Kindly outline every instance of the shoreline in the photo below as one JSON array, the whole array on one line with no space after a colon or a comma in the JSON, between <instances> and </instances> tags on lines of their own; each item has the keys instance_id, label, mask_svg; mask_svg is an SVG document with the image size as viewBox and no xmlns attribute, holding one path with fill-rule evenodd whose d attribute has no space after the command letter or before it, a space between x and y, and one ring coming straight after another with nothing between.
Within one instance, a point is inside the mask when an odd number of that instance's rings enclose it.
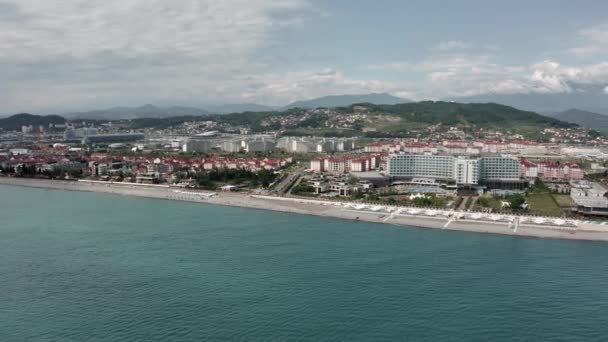
<instances>
[{"instance_id":1,"label":"shoreline","mask_svg":"<svg viewBox=\"0 0 608 342\"><path fill-rule=\"evenodd\" d=\"M387 224L406 227L428 228L441 230L496 234L524 237L603 241L608 241L608 226L590 223L586 221L552 218L547 221L537 218L513 215L499 215L467 213L455 211L385 206L295 198L233 193L218 193L206 191L201 192L164 186L152 186L137 184L88 181L66 181L0 177L0 185L16 186L57 190L89 192L98 192L148 198L189 202L292 213L365 222Z\"/></svg>"}]
</instances>

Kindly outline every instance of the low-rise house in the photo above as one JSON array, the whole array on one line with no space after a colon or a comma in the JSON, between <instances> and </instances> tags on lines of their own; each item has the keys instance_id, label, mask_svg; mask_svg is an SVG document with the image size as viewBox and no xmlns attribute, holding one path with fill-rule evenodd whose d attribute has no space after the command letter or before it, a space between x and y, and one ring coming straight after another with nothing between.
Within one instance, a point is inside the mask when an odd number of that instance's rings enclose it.
<instances>
[{"instance_id":1,"label":"low-rise house","mask_svg":"<svg viewBox=\"0 0 608 342\"><path fill-rule=\"evenodd\" d=\"M349 172L363 172L378 169L381 163L382 156L378 154L370 154L366 155L361 155L355 156L351 155L337 156L320 157L312 159L310 163L310 169L314 172L318 173L325 172L335 173L337 174Z\"/></svg>"},{"instance_id":2,"label":"low-rise house","mask_svg":"<svg viewBox=\"0 0 608 342\"><path fill-rule=\"evenodd\" d=\"M584 178L584 172L579 164L567 162L563 163L548 160L536 162L532 162L526 159L520 159L520 172L523 177L530 179L538 178L547 182L567 182L571 180L579 180Z\"/></svg>"},{"instance_id":3,"label":"low-rise house","mask_svg":"<svg viewBox=\"0 0 608 342\"><path fill-rule=\"evenodd\" d=\"M585 215L608 216L608 199L606 196L607 190L599 183L580 180L570 182L571 189L570 196L575 206L573 209L576 213Z\"/></svg>"}]
</instances>

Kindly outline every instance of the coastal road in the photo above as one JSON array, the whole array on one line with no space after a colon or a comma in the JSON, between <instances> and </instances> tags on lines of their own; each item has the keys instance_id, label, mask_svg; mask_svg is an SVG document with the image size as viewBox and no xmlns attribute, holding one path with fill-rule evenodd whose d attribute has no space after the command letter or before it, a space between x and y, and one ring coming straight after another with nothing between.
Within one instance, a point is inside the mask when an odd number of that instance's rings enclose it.
<instances>
[{"instance_id":1,"label":"coastal road","mask_svg":"<svg viewBox=\"0 0 608 342\"><path fill-rule=\"evenodd\" d=\"M469 198L469 196L463 196L462 201L459 207L455 209L462 211L466 209L465 207Z\"/></svg>"},{"instance_id":2,"label":"coastal road","mask_svg":"<svg viewBox=\"0 0 608 342\"><path fill-rule=\"evenodd\" d=\"M289 174L274 187L273 191L274 191L280 194L284 194L290 190L292 184L299 178L303 175L306 166L298 166L292 170Z\"/></svg>"},{"instance_id":3,"label":"coastal road","mask_svg":"<svg viewBox=\"0 0 608 342\"><path fill-rule=\"evenodd\" d=\"M287 195L290 196L292 192L292 188L293 189L300 184L303 179L302 174L298 175L298 178L289 189L287 192Z\"/></svg>"}]
</instances>

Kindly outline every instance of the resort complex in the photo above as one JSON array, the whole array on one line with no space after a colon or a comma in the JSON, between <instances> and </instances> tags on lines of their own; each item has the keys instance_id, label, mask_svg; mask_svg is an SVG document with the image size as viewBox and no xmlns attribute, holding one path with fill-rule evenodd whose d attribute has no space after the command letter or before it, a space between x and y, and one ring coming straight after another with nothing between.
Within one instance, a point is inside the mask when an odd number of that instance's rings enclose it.
<instances>
[{"instance_id":1,"label":"resort complex","mask_svg":"<svg viewBox=\"0 0 608 342\"><path fill-rule=\"evenodd\" d=\"M353 105L346 108L291 109L284 112L249 113L181 118L92 121L62 120L41 125L15 125L0 131L0 176L5 182L64 181L79 189L90 183L88 190L99 191L104 183L116 189L148 187L170 192L168 199L192 199L221 202L225 196L259 196L256 202L276 203L277 199L291 199L337 203L349 203L350 207L338 206L339 210L353 209L393 216L410 215L415 211L386 210L386 208L417 208L419 215L433 212L448 220L464 222L478 217L481 221L508 222L511 228L529 221L525 217L543 217L545 221L563 228L578 220L602 220L608 216L608 203L605 196L608 177L608 138L587 129L537 117L524 128L486 126L480 122L471 126L435 124L408 128L396 133L374 130L373 126L379 123L392 124L408 113L396 113L404 107L381 107L370 105ZM488 105L471 105L461 110L518 113L515 109ZM422 103L409 105L415 110L432 106L439 112L454 105L447 103ZM17 121L43 119L27 116ZM213 199L206 194L226 193Z\"/></svg>"}]
</instances>

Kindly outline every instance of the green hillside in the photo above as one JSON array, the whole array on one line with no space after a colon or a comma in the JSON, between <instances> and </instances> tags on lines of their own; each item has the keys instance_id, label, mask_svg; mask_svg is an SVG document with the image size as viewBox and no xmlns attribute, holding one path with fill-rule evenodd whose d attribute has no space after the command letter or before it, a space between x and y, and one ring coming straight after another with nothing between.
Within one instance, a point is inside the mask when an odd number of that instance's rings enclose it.
<instances>
[{"instance_id":1,"label":"green hillside","mask_svg":"<svg viewBox=\"0 0 608 342\"><path fill-rule=\"evenodd\" d=\"M422 102L398 104L394 105L389 105L371 106L377 111L396 115L409 122L432 124L441 123L445 125L455 126L460 125L468 125L480 127L509 128L519 128L526 127L535 128L558 127L572 127L576 125L551 118L532 112L519 110L515 108L503 105L492 103L471 103L465 104L461 103L447 102L424 101Z\"/></svg>"},{"instance_id":2,"label":"green hillside","mask_svg":"<svg viewBox=\"0 0 608 342\"><path fill-rule=\"evenodd\" d=\"M36 126L41 126L48 127L49 124L62 124L66 123L66 119L60 116L56 115L49 115L45 116L35 115L25 113L21 113L6 118L0 119L0 128L7 130L20 130L22 126L27 126L31 125Z\"/></svg>"},{"instance_id":3,"label":"green hillside","mask_svg":"<svg viewBox=\"0 0 608 342\"><path fill-rule=\"evenodd\" d=\"M491 103L473 103L469 104L446 102L423 101L415 103L406 103L391 105L377 105L368 103L339 107L329 111L325 110L312 113L305 109L297 108L281 111L250 112L221 115L208 115L196 117L182 117L132 120L131 125L136 128L151 127L164 128L174 126L186 121L211 120L228 127L248 127L253 131L288 130L289 134L316 135L359 135L382 136L401 136L411 130L423 130L431 125L442 124L443 129L454 126L467 130L482 128L502 130L506 129L523 134L532 135L545 128L554 127L563 128L576 127L577 125L528 111L523 111L512 107ZM344 121L357 122L347 126L343 125Z\"/></svg>"}]
</instances>

